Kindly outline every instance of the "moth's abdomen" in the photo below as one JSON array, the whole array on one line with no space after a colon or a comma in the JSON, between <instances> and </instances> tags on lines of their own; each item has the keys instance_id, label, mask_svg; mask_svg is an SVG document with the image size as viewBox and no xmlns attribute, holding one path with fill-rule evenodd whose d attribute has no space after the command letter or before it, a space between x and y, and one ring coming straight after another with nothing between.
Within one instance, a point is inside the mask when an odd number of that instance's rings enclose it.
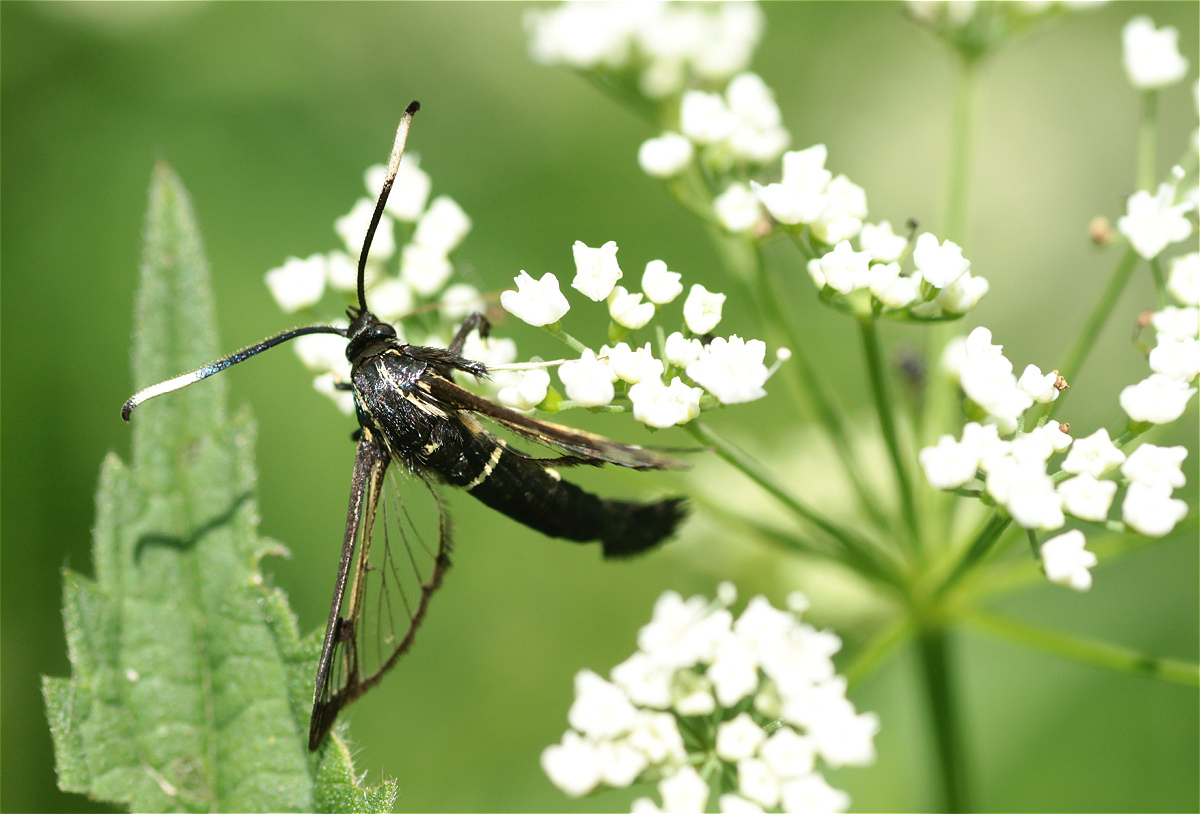
<instances>
[{"instance_id":1,"label":"moth's abdomen","mask_svg":"<svg viewBox=\"0 0 1200 814\"><path fill-rule=\"evenodd\" d=\"M486 505L546 535L580 542L601 541L605 557L631 556L651 548L673 533L686 512L686 503L679 498L650 503L603 499L561 479L556 471L541 466L516 453L500 440L486 434L473 436L462 459L466 465L456 473L442 473L449 482L465 489Z\"/></svg>"}]
</instances>

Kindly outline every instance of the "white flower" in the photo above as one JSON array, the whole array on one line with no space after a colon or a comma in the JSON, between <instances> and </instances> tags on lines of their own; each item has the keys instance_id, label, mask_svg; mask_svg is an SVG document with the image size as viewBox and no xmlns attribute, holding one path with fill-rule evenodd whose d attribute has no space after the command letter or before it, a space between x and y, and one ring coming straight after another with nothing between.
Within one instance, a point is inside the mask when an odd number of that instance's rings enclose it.
<instances>
[{"instance_id":1,"label":"white flower","mask_svg":"<svg viewBox=\"0 0 1200 814\"><path fill-rule=\"evenodd\" d=\"M770 373L763 363L765 356L765 344L760 340L745 340L735 335L726 340L720 337L714 338L704 349L698 359L687 366L686 371L688 376L724 404L743 403L761 398L767 394L763 387Z\"/></svg>"},{"instance_id":2,"label":"white flower","mask_svg":"<svg viewBox=\"0 0 1200 814\"><path fill-rule=\"evenodd\" d=\"M570 305L559 289L558 279L551 273L547 273L539 280L535 280L523 270L515 279L517 291L503 291L500 296L502 307L527 323L536 327L551 324L558 321L569 311Z\"/></svg>"},{"instance_id":3,"label":"white flower","mask_svg":"<svg viewBox=\"0 0 1200 814\"><path fill-rule=\"evenodd\" d=\"M1152 487L1180 488L1185 485L1186 480L1181 470L1181 465L1187 455L1187 448L1182 446L1164 447L1144 443L1131 453L1121 468L1121 473L1132 482Z\"/></svg>"},{"instance_id":4,"label":"white flower","mask_svg":"<svg viewBox=\"0 0 1200 814\"><path fill-rule=\"evenodd\" d=\"M375 201L365 198L360 198L348 214L335 221L335 231L342 240L349 254L356 258L360 255L367 229L375 207ZM392 257L396 249L394 233L394 220L385 212L379 222L371 244L368 261L374 263L382 263Z\"/></svg>"},{"instance_id":5,"label":"white flower","mask_svg":"<svg viewBox=\"0 0 1200 814\"><path fill-rule=\"evenodd\" d=\"M344 415L355 415L355 402L353 393L336 387L336 383L347 381L340 378L333 372L318 375L314 380L313 385L316 391L331 398Z\"/></svg>"},{"instance_id":6,"label":"white flower","mask_svg":"<svg viewBox=\"0 0 1200 814\"><path fill-rule=\"evenodd\" d=\"M1193 306L1200 306L1200 253L1192 252L1185 255L1173 258L1170 263L1170 273L1167 288L1182 304Z\"/></svg>"},{"instance_id":7,"label":"white flower","mask_svg":"<svg viewBox=\"0 0 1200 814\"><path fill-rule=\"evenodd\" d=\"M450 321L460 321L472 313L481 312L486 308L486 302L475 287L464 283L458 283L445 289L440 297L441 313Z\"/></svg>"},{"instance_id":8,"label":"white flower","mask_svg":"<svg viewBox=\"0 0 1200 814\"><path fill-rule=\"evenodd\" d=\"M462 357L480 362L488 366L504 365L512 363L517 357L516 342L510 338L500 338L493 336L483 339L478 331L472 331L467 337L462 350Z\"/></svg>"},{"instance_id":9,"label":"white flower","mask_svg":"<svg viewBox=\"0 0 1200 814\"><path fill-rule=\"evenodd\" d=\"M287 258L282 266L268 271L265 276L266 283L278 305L287 314L313 305L321 299L325 286L327 262L324 255L315 254L305 259L291 257Z\"/></svg>"},{"instance_id":10,"label":"white flower","mask_svg":"<svg viewBox=\"0 0 1200 814\"><path fill-rule=\"evenodd\" d=\"M762 186L752 182L751 186L758 195L762 203L776 220L784 224L812 223L820 217L828 203L825 192L832 178L832 173L824 168L827 152L825 145L816 145L805 150L786 152L782 158L783 173L780 182Z\"/></svg>"},{"instance_id":11,"label":"white flower","mask_svg":"<svg viewBox=\"0 0 1200 814\"><path fill-rule=\"evenodd\" d=\"M918 460L925 472L927 479L934 488L945 490L959 488L975 477L980 461L980 452L964 444L959 444L952 435L946 434L941 437L936 445L922 449L918 455Z\"/></svg>"},{"instance_id":12,"label":"white flower","mask_svg":"<svg viewBox=\"0 0 1200 814\"><path fill-rule=\"evenodd\" d=\"M774 93L758 75L751 72L744 72L734 77L729 83L726 89L726 97L729 108L754 127L765 130L780 125L781 115L775 100Z\"/></svg>"},{"instance_id":13,"label":"white flower","mask_svg":"<svg viewBox=\"0 0 1200 814\"><path fill-rule=\"evenodd\" d=\"M812 772L815 762L815 746L811 739L800 735L789 726L781 726L759 747L759 753L770 769L779 777L785 779L804 776Z\"/></svg>"},{"instance_id":14,"label":"white flower","mask_svg":"<svg viewBox=\"0 0 1200 814\"><path fill-rule=\"evenodd\" d=\"M652 303L642 303L643 293L630 293L621 286L616 286L609 296L609 312L613 321L629 329L634 330L644 327L654 316L657 307Z\"/></svg>"},{"instance_id":15,"label":"white flower","mask_svg":"<svg viewBox=\"0 0 1200 814\"><path fill-rule=\"evenodd\" d=\"M713 685L717 700L723 707L730 708L758 689L759 680L758 671L758 664L751 646L739 636L726 637L717 645L712 663L706 671L706 675Z\"/></svg>"},{"instance_id":16,"label":"white flower","mask_svg":"<svg viewBox=\"0 0 1200 814\"><path fill-rule=\"evenodd\" d=\"M773 807L778 804L780 792L779 779L763 760L755 758L748 758L738 762L737 766L738 776L738 791L744 796L760 804L765 808Z\"/></svg>"},{"instance_id":17,"label":"white flower","mask_svg":"<svg viewBox=\"0 0 1200 814\"><path fill-rule=\"evenodd\" d=\"M1117 230L1127 238L1140 256L1148 260L1156 257L1167 245L1184 240L1193 232L1191 222L1186 216L1194 206L1188 200L1176 205L1176 183L1162 183L1155 195L1143 189L1132 194L1127 201L1126 214L1117 220Z\"/></svg>"},{"instance_id":18,"label":"white flower","mask_svg":"<svg viewBox=\"0 0 1200 814\"><path fill-rule=\"evenodd\" d=\"M631 730L636 722L637 711L621 689L590 670L581 670L576 674L574 684L576 697L568 713L568 722L577 730L594 739L613 738Z\"/></svg>"},{"instance_id":19,"label":"white flower","mask_svg":"<svg viewBox=\"0 0 1200 814\"><path fill-rule=\"evenodd\" d=\"M1168 376L1183 382L1189 382L1200 373L1200 341L1195 338L1177 339L1160 332L1157 336L1157 346L1151 350L1148 359L1151 370Z\"/></svg>"},{"instance_id":20,"label":"white flower","mask_svg":"<svg viewBox=\"0 0 1200 814\"><path fill-rule=\"evenodd\" d=\"M606 4L560 4L550 10L535 9L523 18L529 35L529 48L531 57L535 62L545 65L563 64L576 69L586 70L602 65L618 67L625 63L629 53L629 22Z\"/></svg>"},{"instance_id":21,"label":"white flower","mask_svg":"<svg viewBox=\"0 0 1200 814\"><path fill-rule=\"evenodd\" d=\"M890 263L898 261L907 246L907 240L904 236L895 234L889 221L885 220L877 225L871 224L864 224L860 234L860 245L862 249L870 254L873 260L882 263Z\"/></svg>"},{"instance_id":22,"label":"white flower","mask_svg":"<svg viewBox=\"0 0 1200 814\"><path fill-rule=\"evenodd\" d=\"M727 295L708 291L703 285L693 284L685 301L683 312L686 325L691 332L698 335L703 335L712 331L721 320L723 304Z\"/></svg>"},{"instance_id":23,"label":"white flower","mask_svg":"<svg viewBox=\"0 0 1200 814\"><path fill-rule=\"evenodd\" d=\"M716 93L708 93L697 90L688 90L682 97L680 109L680 120L682 133L698 144L705 145L720 142L732 135L738 124L738 118L728 107L723 97Z\"/></svg>"},{"instance_id":24,"label":"white flower","mask_svg":"<svg viewBox=\"0 0 1200 814\"><path fill-rule=\"evenodd\" d=\"M686 339L681 332L674 332L667 337L665 344L665 355L668 362L675 367L684 368L699 357L704 347L702 342L698 339Z\"/></svg>"},{"instance_id":25,"label":"white flower","mask_svg":"<svg viewBox=\"0 0 1200 814\"><path fill-rule=\"evenodd\" d=\"M1052 530L1060 527L1066 522L1063 512L1063 496L1056 492L1052 480L1038 468L1018 465L1012 472L1013 478L1007 486L1007 495L1003 503L1016 522L1026 529Z\"/></svg>"},{"instance_id":26,"label":"white flower","mask_svg":"<svg viewBox=\"0 0 1200 814\"><path fill-rule=\"evenodd\" d=\"M758 804L736 794L727 793L721 795L718 801L718 808L721 814L762 814L763 808Z\"/></svg>"},{"instance_id":27,"label":"white flower","mask_svg":"<svg viewBox=\"0 0 1200 814\"><path fill-rule=\"evenodd\" d=\"M860 186L853 184L845 175L839 175L831 180L825 190L826 206L819 216L811 225L812 234L820 241L831 245L857 236L861 230L867 211L865 191Z\"/></svg>"},{"instance_id":28,"label":"white flower","mask_svg":"<svg viewBox=\"0 0 1200 814\"><path fill-rule=\"evenodd\" d=\"M1191 396L1198 391L1194 388L1188 388L1186 383L1159 373L1154 373L1137 384L1125 387L1119 395L1118 401L1122 408L1133 421L1163 424L1176 420L1181 416Z\"/></svg>"},{"instance_id":29,"label":"white flower","mask_svg":"<svg viewBox=\"0 0 1200 814\"><path fill-rule=\"evenodd\" d=\"M313 334L297 337L292 343L293 350L308 370L318 373L335 372L341 381L350 381L350 365L346 355L347 340L343 337L330 334Z\"/></svg>"},{"instance_id":30,"label":"white flower","mask_svg":"<svg viewBox=\"0 0 1200 814\"><path fill-rule=\"evenodd\" d=\"M704 597L694 596L685 601L677 592L666 591L656 601L651 622L641 628L638 635L639 648L660 662L678 668L689 667L703 660L710 660L723 628L727 629L730 623L730 614L726 611L709 612Z\"/></svg>"},{"instance_id":31,"label":"white flower","mask_svg":"<svg viewBox=\"0 0 1200 814\"><path fill-rule=\"evenodd\" d=\"M524 373L516 385L503 388L497 393L497 399L503 404L512 408L525 411L532 410L546 398L550 382L550 374L543 368L535 368Z\"/></svg>"},{"instance_id":32,"label":"white flower","mask_svg":"<svg viewBox=\"0 0 1200 814\"><path fill-rule=\"evenodd\" d=\"M609 241L598 248L590 248L580 241L575 241L572 249L576 266L576 275L570 285L596 303L608 298L615 284L623 275L616 258L618 247L614 241Z\"/></svg>"},{"instance_id":33,"label":"white flower","mask_svg":"<svg viewBox=\"0 0 1200 814\"><path fill-rule=\"evenodd\" d=\"M834 712L818 725L810 727L809 734L813 740L817 751L829 765L835 768L847 765L864 766L874 762L875 756L873 740L880 727L878 716L873 713L854 714L848 704L844 711Z\"/></svg>"},{"instance_id":34,"label":"white flower","mask_svg":"<svg viewBox=\"0 0 1200 814\"><path fill-rule=\"evenodd\" d=\"M1177 523L1186 516L1188 509L1187 502L1171 497L1171 489L1167 486L1148 485L1134 481L1127 489L1125 498L1122 505L1122 518L1127 526L1142 534L1154 537L1161 537L1171 532Z\"/></svg>"},{"instance_id":35,"label":"white flower","mask_svg":"<svg viewBox=\"0 0 1200 814\"><path fill-rule=\"evenodd\" d=\"M673 301L682 291L681 274L669 271L665 262L661 260L651 260L646 266L642 279L642 289L649 301L657 305L664 305Z\"/></svg>"},{"instance_id":36,"label":"white flower","mask_svg":"<svg viewBox=\"0 0 1200 814\"><path fill-rule=\"evenodd\" d=\"M952 284L968 271L971 263L963 257L961 248L956 244L948 240L939 245L936 237L928 232L922 234L917 240L913 255L914 263L924 279L936 288L944 288Z\"/></svg>"},{"instance_id":37,"label":"white flower","mask_svg":"<svg viewBox=\"0 0 1200 814\"><path fill-rule=\"evenodd\" d=\"M989 291L990 285L986 278L973 276L970 271L966 271L954 282L941 290L930 304L953 314L963 314L975 308L978 303ZM920 279L919 273L913 277Z\"/></svg>"},{"instance_id":38,"label":"white flower","mask_svg":"<svg viewBox=\"0 0 1200 814\"><path fill-rule=\"evenodd\" d=\"M1044 425L1031 432L1043 435L1049 442L1054 452L1060 452L1068 448L1073 440L1071 436L1063 430L1063 426L1056 421L1050 420Z\"/></svg>"},{"instance_id":39,"label":"white flower","mask_svg":"<svg viewBox=\"0 0 1200 814\"><path fill-rule=\"evenodd\" d=\"M453 266L440 249L432 249L417 243L411 243L404 246L401 253L400 278L419 294L428 297L440 291L453 273Z\"/></svg>"},{"instance_id":40,"label":"white flower","mask_svg":"<svg viewBox=\"0 0 1200 814\"><path fill-rule=\"evenodd\" d=\"M412 241L428 249L440 251L444 254L449 254L460 244L473 225L471 220L457 203L447 195L441 195L434 199L417 224Z\"/></svg>"},{"instance_id":41,"label":"white flower","mask_svg":"<svg viewBox=\"0 0 1200 814\"><path fill-rule=\"evenodd\" d=\"M1122 30L1123 54L1123 64L1132 85L1139 90L1156 90L1176 83L1187 74L1188 62L1178 51L1178 31L1169 25L1157 30L1148 16L1140 15L1129 20Z\"/></svg>"},{"instance_id":42,"label":"white flower","mask_svg":"<svg viewBox=\"0 0 1200 814\"><path fill-rule=\"evenodd\" d=\"M543 770L556 786L570 797L580 797L590 792L600 782L600 762L595 747L576 732L567 731L564 735L561 743L547 747L541 754L540 763Z\"/></svg>"},{"instance_id":43,"label":"white flower","mask_svg":"<svg viewBox=\"0 0 1200 814\"><path fill-rule=\"evenodd\" d=\"M357 261L346 253L339 250L334 250L326 253L328 282L331 288L338 291L354 292L357 288ZM367 267L369 282L371 267Z\"/></svg>"},{"instance_id":44,"label":"white flower","mask_svg":"<svg viewBox=\"0 0 1200 814\"><path fill-rule=\"evenodd\" d=\"M657 763L670 762L675 763L682 762L686 757L686 752L682 737L678 730L675 716L668 712L654 712L640 711L637 724L629 737L630 744L644 753L651 762Z\"/></svg>"},{"instance_id":45,"label":"white flower","mask_svg":"<svg viewBox=\"0 0 1200 814\"><path fill-rule=\"evenodd\" d=\"M631 814L663 814L663 810L656 804L651 797L644 797L635 798L631 804Z\"/></svg>"},{"instance_id":46,"label":"white flower","mask_svg":"<svg viewBox=\"0 0 1200 814\"><path fill-rule=\"evenodd\" d=\"M670 386L663 385L660 379L656 377L643 380L631 386L629 390L629 397L632 403L634 418L650 427L665 428L688 422L700 414L700 399L703 393L699 388L689 387L675 376Z\"/></svg>"},{"instance_id":47,"label":"white flower","mask_svg":"<svg viewBox=\"0 0 1200 814\"><path fill-rule=\"evenodd\" d=\"M371 289L370 300L374 314L385 320L397 320L412 312L414 305L414 299L412 290L407 283L400 279L390 277L383 280Z\"/></svg>"},{"instance_id":48,"label":"white flower","mask_svg":"<svg viewBox=\"0 0 1200 814\"><path fill-rule=\"evenodd\" d=\"M657 178L671 178L683 172L691 162L694 151L691 140L679 134L668 132L659 137L648 139L639 148L637 157L640 168L648 175Z\"/></svg>"},{"instance_id":49,"label":"white flower","mask_svg":"<svg viewBox=\"0 0 1200 814\"><path fill-rule=\"evenodd\" d=\"M1089 473L1085 472L1058 484L1057 489L1063 500L1063 508L1076 518L1098 522L1104 521L1107 517L1112 501L1117 489L1117 484L1110 480L1098 480Z\"/></svg>"},{"instance_id":50,"label":"white flower","mask_svg":"<svg viewBox=\"0 0 1200 814\"><path fill-rule=\"evenodd\" d=\"M403 156L384 210L398 220L409 223L417 221L424 210L431 190L431 177L419 168L419 156L416 152L406 151ZM382 188L387 170L382 163L370 167L366 170L364 179L366 188L372 198L377 198Z\"/></svg>"},{"instance_id":51,"label":"white flower","mask_svg":"<svg viewBox=\"0 0 1200 814\"><path fill-rule=\"evenodd\" d=\"M820 270L827 284L842 294L848 294L855 290L868 287L872 281L869 270L870 254L866 252L855 252L847 239L837 243L833 250L821 257L819 262Z\"/></svg>"},{"instance_id":52,"label":"white flower","mask_svg":"<svg viewBox=\"0 0 1200 814\"><path fill-rule=\"evenodd\" d=\"M1180 340L1191 338L1195 338L1200 330L1200 308L1192 307L1181 308L1173 306L1167 306L1153 314L1151 322L1156 331Z\"/></svg>"},{"instance_id":53,"label":"white flower","mask_svg":"<svg viewBox=\"0 0 1200 814\"><path fill-rule=\"evenodd\" d=\"M585 349L579 359L565 362L559 368L559 376L565 386L567 396L582 408L608 405L615 396L612 370L605 360L597 359L593 351Z\"/></svg>"},{"instance_id":54,"label":"white flower","mask_svg":"<svg viewBox=\"0 0 1200 814\"><path fill-rule=\"evenodd\" d=\"M627 740L614 741L602 740L595 745L600 767L601 782L615 788L624 788L633 783L648 765L648 761L644 753L630 745Z\"/></svg>"},{"instance_id":55,"label":"white flower","mask_svg":"<svg viewBox=\"0 0 1200 814\"><path fill-rule=\"evenodd\" d=\"M750 229L758 222L760 215L758 198L750 188L740 183L733 183L722 193L714 199L713 204L716 215L726 229L731 232L744 232Z\"/></svg>"},{"instance_id":56,"label":"white flower","mask_svg":"<svg viewBox=\"0 0 1200 814\"><path fill-rule=\"evenodd\" d=\"M734 763L753 756L758 748L766 739L766 735L760 725L747 713L743 712L732 719L718 725L715 746L715 753L724 760Z\"/></svg>"},{"instance_id":57,"label":"white flower","mask_svg":"<svg viewBox=\"0 0 1200 814\"><path fill-rule=\"evenodd\" d=\"M1074 474L1087 473L1097 478L1109 470L1125 461L1127 457L1112 442L1106 428L1100 428L1089 436L1075 440L1061 466L1062 470Z\"/></svg>"},{"instance_id":58,"label":"white flower","mask_svg":"<svg viewBox=\"0 0 1200 814\"><path fill-rule=\"evenodd\" d=\"M1002 346L991 344L991 333L987 328L980 327L973 330L962 345L951 343L954 347L948 346L943 361L943 365L952 366L958 374L963 392L998 423L1003 432L1015 431L1018 417L1034 403L1032 397L1017 385L1011 363L1002 353Z\"/></svg>"},{"instance_id":59,"label":"white flower","mask_svg":"<svg viewBox=\"0 0 1200 814\"><path fill-rule=\"evenodd\" d=\"M649 379L656 379L661 376L664 370L664 364L654 357L649 341L642 348L631 349L627 343L621 342L606 352L613 372L619 378L632 384Z\"/></svg>"},{"instance_id":60,"label":"white flower","mask_svg":"<svg viewBox=\"0 0 1200 814\"><path fill-rule=\"evenodd\" d=\"M1058 375L1053 371L1044 375L1037 366L1029 364L1018 381L1018 386L1032 397L1035 403L1045 403L1054 402L1060 393L1054 386Z\"/></svg>"},{"instance_id":61,"label":"white flower","mask_svg":"<svg viewBox=\"0 0 1200 814\"><path fill-rule=\"evenodd\" d=\"M850 802L849 794L828 785L824 778L817 773L785 781L781 787L782 810L788 814L829 814L829 812L844 812L849 808Z\"/></svg>"},{"instance_id":62,"label":"white flower","mask_svg":"<svg viewBox=\"0 0 1200 814\"><path fill-rule=\"evenodd\" d=\"M920 297L920 276L901 276L899 263L893 262L873 264L869 268L870 290L885 308L894 309L906 308Z\"/></svg>"},{"instance_id":63,"label":"white flower","mask_svg":"<svg viewBox=\"0 0 1200 814\"><path fill-rule=\"evenodd\" d=\"M1085 548L1086 538L1080 530L1072 530L1045 541L1040 547L1043 569L1047 577L1052 583L1068 587L1077 591L1086 591L1091 587L1092 581L1090 570L1097 562L1096 555Z\"/></svg>"},{"instance_id":64,"label":"white flower","mask_svg":"<svg viewBox=\"0 0 1200 814\"><path fill-rule=\"evenodd\" d=\"M658 788L663 800L663 810L675 814L699 814L703 812L709 796L709 786L691 765L680 768L672 774L659 782Z\"/></svg>"},{"instance_id":65,"label":"white flower","mask_svg":"<svg viewBox=\"0 0 1200 814\"><path fill-rule=\"evenodd\" d=\"M611 675L613 682L623 689L632 701L639 706L666 709L670 704L670 681L673 669L642 652L638 651L625 661L613 668Z\"/></svg>"}]
</instances>

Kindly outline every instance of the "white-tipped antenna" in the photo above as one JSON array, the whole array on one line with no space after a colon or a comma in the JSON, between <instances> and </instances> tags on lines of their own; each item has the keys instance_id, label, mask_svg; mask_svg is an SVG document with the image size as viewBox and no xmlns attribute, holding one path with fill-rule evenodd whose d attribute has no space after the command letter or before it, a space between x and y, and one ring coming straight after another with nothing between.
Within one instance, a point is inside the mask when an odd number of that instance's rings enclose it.
<instances>
[{"instance_id":1,"label":"white-tipped antenna","mask_svg":"<svg viewBox=\"0 0 1200 814\"><path fill-rule=\"evenodd\" d=\"M357 290L360 310L367 311L365 295L365 268L370 247L388 197L398 171L413 116L420 108L418 101L413 101L406 109L399 124L387 166L387 173L378 197L375 208L364 239L358 263Z\"/></svg>"}]
</instances>

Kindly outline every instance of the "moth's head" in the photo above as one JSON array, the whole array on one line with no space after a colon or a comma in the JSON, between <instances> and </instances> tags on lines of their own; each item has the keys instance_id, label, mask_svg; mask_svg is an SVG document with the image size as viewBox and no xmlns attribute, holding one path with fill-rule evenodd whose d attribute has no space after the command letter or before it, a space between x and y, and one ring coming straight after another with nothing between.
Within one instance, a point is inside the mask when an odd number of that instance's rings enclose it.
<instances>
[{"instance_id":1,"label":"moth's head","mask_svg":"<svg viewBox=\"0 0 1200 814\"><path fill-rule=\"evenodd\" d=\"M347 311L351 322L347 330L348 343L345 354L353 367L365 359L397 346L398 342L396 330L393 326L380 320L368 310L352 308Z\"/></svg>"}]
</instances>

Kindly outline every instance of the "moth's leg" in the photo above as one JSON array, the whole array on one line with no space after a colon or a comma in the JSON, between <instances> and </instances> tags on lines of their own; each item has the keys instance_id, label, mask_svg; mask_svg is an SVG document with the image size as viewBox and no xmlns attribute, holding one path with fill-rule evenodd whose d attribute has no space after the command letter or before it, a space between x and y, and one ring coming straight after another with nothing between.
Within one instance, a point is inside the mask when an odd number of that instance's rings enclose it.
<instances>
[{"instance_id":1,"label":"moth's leg","mask_svg":"<svg viewBox=\"0 0 1200 814\"><path fill-rule=\"evenodd\" d=\"M491 326L485 315L479 312L474 312L464 320L456 335L447 349L456 354L461 354L464 345L467 337L472 331L478 329L481 337L486 339L490 334Z\"/></svg>"}]
</instances>

